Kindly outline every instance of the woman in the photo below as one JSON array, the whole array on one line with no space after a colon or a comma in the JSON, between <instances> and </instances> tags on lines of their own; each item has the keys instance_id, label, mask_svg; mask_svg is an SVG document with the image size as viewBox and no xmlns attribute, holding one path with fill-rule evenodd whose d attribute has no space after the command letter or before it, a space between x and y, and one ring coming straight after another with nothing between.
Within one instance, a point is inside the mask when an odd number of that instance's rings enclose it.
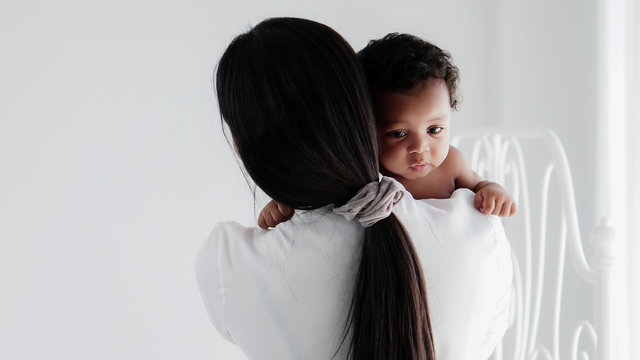
<instances>
[{"instance_id":1,"label":"woman","mask_svg":"<svg viewBox=\"0 0 640 360\"><path fill-rule=\"evenodd\" d=\"M274 200L300 210L292 219L273 230L246 228L231 222L218 224L198 254L197 271L199 286L212 322L224 337L236 343L252 359L449 359L486 359L506 328L511 274L509 247L499 222L474 210L471 191L457 191L451 199L416 201L393 179L379 176L376 131L363 74L353 49L332 29L316 22L292 18L276 18L264 21L232 41L219 63L216 82L221 115L230 130L234 146L250 178Z\"/></svg>"}]
</instances>

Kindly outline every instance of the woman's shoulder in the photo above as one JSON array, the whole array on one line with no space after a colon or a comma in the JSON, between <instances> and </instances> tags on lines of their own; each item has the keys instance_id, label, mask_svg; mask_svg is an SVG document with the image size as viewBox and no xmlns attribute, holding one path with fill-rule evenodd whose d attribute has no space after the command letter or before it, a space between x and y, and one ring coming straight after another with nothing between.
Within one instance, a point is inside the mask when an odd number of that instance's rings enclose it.
<instances>
[{"instance_id":1,"label":"woman's shoulder","mask_svg":"<svg viewBox=\"0 0 640 360\"><path fill-rule=\"evenodd\" d=\"M215 224L203 244L203 247L210 247L218 244L221 242L225 242L231 239L238 241L248 240L252 238L256 229L252 227L248 227L234 221L223 221Z\"/></svg>"},{"instance_id":2,"label":"woman's shoulder","mask_svg":"<svg viewBox=\"0 0 640 360\"><path fill-rule=\"evenodd\" d=\"M211 273L218 270L219 266L223 263L225 255L229 255L229 245L238 250L250 246L256 229L244 226L236 222L230 221L216 223L208 236L204 241L197 252L196 259L196 269L199 274L204 272Z\"/></svg>"},{"instance_id":3,"label":"woman's shoulder","mask_svg":"<svg viewBox=\"0 0 640 360\"><path fill-rule=\"evenodd\" d=\"M427 199L415 200L408 191L394 209L394 213L410 231L414 231L422 235L426 232L440 239L448 239L465 240L469 235L487 233L490 237L503 235L501 222L497 218L480 213L473 205L474 193L470 190L462 188L455 191L449 199Z\"/></svg>"},{"instance_id":4,"label":"woman's shoulder","mask_svg":"<svg viewBox=\"0 0 640 360\"><path fill-rule=\"evenodd\" d=\"M426 278L434 332L436 336L437 353L445 358L478 358L477 354L488 355L508 326L505 315L508 308L512 276L510 245L505 236L501 221L496 217L480 213L473 205L473 192L467 189L459 189L448 199L433 199L415 200L409 195L400 202L394 211L409 233L420 257Z\"/></svg>"},{"instance_id":5,"label":"woman's shoulder","mask_svg":"<svg viewBox=\"0 0 640 360\"><path fill-rule=\"evenodd\" d=\"M231 342L235 342L232 336L232 322L233 312L229 313L230 303L226 300L230 297L235 298L239 297L237 293L249 288L241 285L247 282L245 278L253 273L252 266L260 268L259 262L265 258L255 251L257 246L263 249L259 251L264 252L265 242L259 240L259 233L264 230L253 227L245 226L233 221L224 221L214 225L209 235L203 242L196 255L195 269L198 286L211 322L221 335Z\"/></svg>"},{"instance_id":6,"label":"woman's shoulder","mask_svg":"<svg viewBox=\"0 0 640 360\"><path fill-rule=\"evenodd\" d=\"M265 230L252 226L245 226L233 221L220 222L215 225L207 239L203 242L197 255L197 269L206 269L213 272L212 266L223 267L228 275L235 270L240 270L246 266L255 266L256 263L281 262L288 257L294 248L298 251L308 250L312 251L362 237L361 229L353 223L346 222L343 217L337 216L327 208L321 208L316 210L298 211L291 220L281 223L274 229Z\"/></svg>"},{"instance_id":7,"label":"woman's shoulder","mask_svg":"<svg viewBox=\"0 0 640 360\"><path fill-rule=\"evenodd\" d=\"M254 237L254 234L257 229L253 227L248 227L234 221L224 221L216 223L202 245L199 253L211 253L222 244L226 244L230 241L240 244L248 242Z\"/></svg>"},{"instance_id":8,"label":"woman's shoulder","mask_svg":"<svg viewBox=\"0 0 640 360\"><path fill-rule=\"evenodd\" d=\"M510 259L510 245L506 238L502 224L499 218L479 212L473 205L474 193L467 189L457 189L449 199L428 199L414 200L409 193L394 209L394 213L406 228L421 256L440 264L443 257L461 265L470 261L477 262L490 261L496 257ZM445 269L453 264L444 264Z\"/></svg>"},{"instance_id":9,"label":"woman's shoulder","mask_svg":"<svg viewBox=\"0 0 640 360\"><path fill-rule=\"evenodd\" d=\"M342 295L350 292L350 282L357 267L354 263L362 243L363 229L356 221L348 222L327 209L320 209L316 211L300 211L289 221L280 224L274 229L267 230L244 226L234 222L224 222L216 224L197 254L196 267L198 285L211 321L221 334L229 340L257 346L263 341L255 337L257 331L278 334L270 318L275 311L281 322L300 329L307 327L307 321L314 321L323 325L327 334L333 334L333 327L337 312L342 310ZM313 304L313 309L324 308L318 316L328 318L311 320L315 315L301 314L306 309L299 304ZM247 329L246 324L254 322L255 329ZM247 309L259 310L248 315ZM345 293L344 286L349 288Z\"/></svg>"}]
</instances>

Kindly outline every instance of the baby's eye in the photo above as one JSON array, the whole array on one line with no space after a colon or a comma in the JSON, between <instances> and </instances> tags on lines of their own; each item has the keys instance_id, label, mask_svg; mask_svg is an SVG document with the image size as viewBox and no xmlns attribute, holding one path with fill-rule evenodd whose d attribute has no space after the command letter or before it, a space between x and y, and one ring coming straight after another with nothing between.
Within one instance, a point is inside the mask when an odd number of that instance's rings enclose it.
<instances>
[{"instance_id":1,"label":"baby's eye","mask_svg":"<svg viewBox=\"0 0 640 360\"><path fill-rule=\"evenodd\" d=\"M426 131L430 134L437 134L441 132L444 128L442 127L435 126L430 128Z\"/></svg>"},{"instance_id":2,"label":"baby's eye","mask_svg":"<svg viewBox=\"0 0 640 360\"><path fill-rule=\"evenodd\" d=\"M407 135L406 131L400 130L398 131L396 131L388 133L388 135L389 135L396 138L401 138L407 136Z\"/></svg>"}]
</instances>

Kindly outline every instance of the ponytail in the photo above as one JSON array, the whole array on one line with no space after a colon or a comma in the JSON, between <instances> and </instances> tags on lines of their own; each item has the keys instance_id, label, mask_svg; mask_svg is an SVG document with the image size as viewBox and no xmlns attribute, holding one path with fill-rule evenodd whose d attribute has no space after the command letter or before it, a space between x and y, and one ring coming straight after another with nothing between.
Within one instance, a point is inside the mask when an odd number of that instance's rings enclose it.
<instances>
[{"instance_id":1,"label":"ponytail","mask_svg":"<svg viewBox=\"0 0 640 360\"><path fill-rule=\"evenodd\" d=\"M374 359L399 359L428 360L435 359L434 345L428 310L425 283L420 262L412 242L402 225L395 215L390 216L365 229L365 238L363 244L362 255L348 320L348 324L352 332L352 339L349 350L350 357L355 360Z\"/></svg>"}]
</instances>

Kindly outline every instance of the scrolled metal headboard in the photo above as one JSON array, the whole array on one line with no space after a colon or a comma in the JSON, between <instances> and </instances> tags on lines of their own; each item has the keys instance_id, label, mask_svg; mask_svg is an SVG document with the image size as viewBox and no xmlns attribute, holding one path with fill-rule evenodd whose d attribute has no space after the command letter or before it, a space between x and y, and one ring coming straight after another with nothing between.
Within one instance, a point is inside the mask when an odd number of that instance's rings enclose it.
<instances>
[{"instance_id":1,"label":"scrolled metal headboard","mask_svg":"<svg viewBox=\"0 0 640 360\"><path fill-rule=\"evenodd\" d=\"M570 360L587 359L614 360L612 328L612 270L615 260L613 248L614 232L605 219L595 229L591 244L585 248L590 252L591 262L587 261L584 244L580 232L571 172L563 146L555 134L545 129L511 130L490 128L469 131L455 135L450 142L462 151L470 162L470 166L485 178L503 184L518 203L518 214L503 221L507 235L512 244L514 270L512 324L501 344L494 351L492 359L532 360L537 359ZM565 266L567 252L572 266Z\"/></svg>"}]
</instances>

